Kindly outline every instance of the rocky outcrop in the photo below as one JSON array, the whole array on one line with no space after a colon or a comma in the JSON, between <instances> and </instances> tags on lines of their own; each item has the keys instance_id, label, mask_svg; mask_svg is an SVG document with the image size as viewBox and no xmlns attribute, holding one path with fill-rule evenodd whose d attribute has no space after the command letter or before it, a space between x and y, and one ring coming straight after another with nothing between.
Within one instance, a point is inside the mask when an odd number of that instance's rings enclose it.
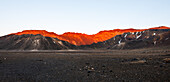
<instances>
[{"instance_id":1,"label":"rocky outcrop","mask_svg":"<svg viewBox=\"0 0 170 82\"><path fill-rule=\"evenodd\" d=\"M118 35L110 39L103 42L95 43L91 45L81 46L81 48L90 48L97 49L95 48L108 49L135 49L140 48L153 47L162 46L166 46L170 45L170 30L168 29L149 29L151 30L147 30L139 32L131 32L125 33L121 35Z\"/></svg>"},{"instance_id":2,"label":"rocky outcrop","mask_svg":"<svg viewBox=\"0 0 170 82\"><path fill-rule=\"evenodd\" d=\"M72 49L72 48L76 49L76 46L69 43L68 42L57 39L58 38L45 37L41 35L23 34L25 35L11 35L5 36L0 38L0 49L3 50L55 50L68 49Z\"/></svg>"}]
</instances>

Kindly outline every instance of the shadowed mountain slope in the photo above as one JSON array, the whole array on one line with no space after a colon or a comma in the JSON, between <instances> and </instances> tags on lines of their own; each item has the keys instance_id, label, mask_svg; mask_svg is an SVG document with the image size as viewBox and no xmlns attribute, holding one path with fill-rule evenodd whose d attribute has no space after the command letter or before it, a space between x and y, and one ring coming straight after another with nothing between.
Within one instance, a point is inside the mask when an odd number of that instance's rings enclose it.
<instances>
[{"instance_id":1,"label":"shadowed mountain slope","mask_svg":"<svg viewBox=\"0 0 170 82\"><path fill-rule=\"evenodd\" d=\"M121 30L119 29L107 31L102 31L98 33L93 35L89 35L78 33L66 33L62 35L57 35L57 34L41 30L28 30L21 32L10 34L6 36L0 37L0 50L52 50L71 49L133 49L150 47L167 46L169 46L170 44L170 28L166 27L158 27L156 28L151 28L147 30L145 29L139 30L141 29L135 30L137 29L127 29ZM64 40L60 38L64 38L66 40ZM80 45L81 44L87 44L85 45ZM74 45L74 44L78 44L78 45Z\"/></svg>"},{"instance_id":2,"label":"shadowed mountain slope","mask_svg":"<svg viewBox=\"0 0 170 82\"><path fill-rule=\"evenodd\" d=\"M23 34L25 35L11 35L5 36L0 38L0 49L7 50L55 50L66 49L70 49L74 48L74 50L76 46L73 45L65 41L62 41L56 38L46 37L45 37L41 35Z\"/></svg>"},{"instance_id":3,"label":"shadowed mountain slope","mask_svg":"<svg viewBox=\"0 0 170 82\"><path fill-rule=\"evenodd\" d=\"M143 31L148 29L116 29L114 30L110 30L100 31L100 32L96 34L90 35L79 33L68 32L61 35L59 35L53 32L48 32L44 30L25 30L21 32L9 34L12 35L16 35L31 34L35 35L37 34L41 34L43 36L47 37L58 38L60 40L66 41L74 45L80 46L81 45L89 45L95 43L102 42L112 38L113 37L117 35L118 35L128 32L138 32ZM152 29L170 29L169 27L161 26L162 27L149 28Z\"/></svg>"},{"instance_id":4,"label":"shadowed mountain slope","mask_svg":"<svg viewBox=\"0 0 170 82\"><path fill-rule=\"evenodd\" d=\"M147 30L139 32L128 32L120 35L116 35L116 36L108 40L101 42L96 43L89 45L83 45L79 47L81 48L90 48L97 49L95 48L99 49L97 48L106 49L131 49L144 48L151 47L166 46L170 46L170 29L149 29L151 30Z\"/></svg>"}]
</instances>

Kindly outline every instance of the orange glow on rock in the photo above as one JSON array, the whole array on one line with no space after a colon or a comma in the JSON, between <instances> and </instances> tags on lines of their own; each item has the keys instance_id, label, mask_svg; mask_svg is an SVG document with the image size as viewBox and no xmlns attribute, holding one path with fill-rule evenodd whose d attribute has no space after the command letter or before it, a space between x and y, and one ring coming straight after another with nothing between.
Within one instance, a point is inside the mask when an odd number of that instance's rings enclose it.
<instances>
[{"instance_id":1,"label":"orange glow on rock","mask_svg":"<svg viewBox=\"0 0 170 82\"><path fill-rule=\"evenodd\" d=\"M50 37L57 38L61 40L66 41L70 43L78 46L81 45L89 45L93 43L102 42L107 40L117 35L118 35L128 32L138 32L146 30L149 30L147 29L135 29L129 28L131 29L120 29L110 30L100 31L99 33L91 35L84 34L80 33L68 32L61 35L59 35L53 32L48 32L44 30L25 30L21 32L9 34L12 35L17 35L30 34L37 35L35 34L40 34L46 37ZM162 27L149 28L152 29L170 29L169 27L161 26Z\"/></svg>"}]
</instances>

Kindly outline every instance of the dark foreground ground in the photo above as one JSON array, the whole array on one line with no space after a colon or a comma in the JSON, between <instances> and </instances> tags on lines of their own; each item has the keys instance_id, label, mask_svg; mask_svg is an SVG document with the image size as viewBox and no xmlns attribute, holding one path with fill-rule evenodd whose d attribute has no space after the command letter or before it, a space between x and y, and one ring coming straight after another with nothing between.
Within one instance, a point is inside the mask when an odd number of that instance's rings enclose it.
<instances>
[{"instance_id":1,"label":"dark foreground ground","mask_svg":"<svg viewBox=\"0 0 170 82\"><path fill-rule=\"evenodd\" d=\"M0 51L0 82L21 82L25 81L32 82L67 82L101 82L130 81L139 82L137 81L164 82L170 82L170 49L168 48L150 48L148 49L125 50L92 50L70 51L33 51L35 52L27 51Z\"/></svg>"}]
</instances>

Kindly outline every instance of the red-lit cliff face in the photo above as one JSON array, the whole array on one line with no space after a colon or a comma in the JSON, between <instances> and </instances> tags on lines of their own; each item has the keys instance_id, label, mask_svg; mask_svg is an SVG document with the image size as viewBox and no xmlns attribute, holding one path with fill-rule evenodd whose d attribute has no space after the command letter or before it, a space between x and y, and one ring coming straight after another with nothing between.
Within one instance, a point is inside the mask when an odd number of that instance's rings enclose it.
<instances>
[{"instance_id":1,"label":"red-lit cliff face","mask_svg":"<svg viewBox=\"0 0 170 82\"><path fill-rule=\"evenodd\" d=\"M116 30L112 30L100 31L100 32L96 34L90 35L79 33L68 32L61 35L56 34L53 32L48 32L44 30L25 30L21 32L15 33L10 34L10 35L14 34L15 35L32 34L37 35L35 34L40 34L44 36L49 37L57 38L61 40L66 41L70 43L78 46L81 45L91 45L89 44L100 42L105 41L117 35L122 34L128 32L138 32L143 31L148 29L114 29ZM152 29L170 29L169 27L161 26L162 27L149 28Z\"/></svg>"},{"instance_id":2,"label":"red-lit cliff face","mask_svg":"<svg viewBox=\"0 0 170 82\"><path fill-rule=\"evenodd\" d=\"M158 27L148 28L150 29L170 29L170 27L162 26Z\"/></svg>"}]
</instances>

